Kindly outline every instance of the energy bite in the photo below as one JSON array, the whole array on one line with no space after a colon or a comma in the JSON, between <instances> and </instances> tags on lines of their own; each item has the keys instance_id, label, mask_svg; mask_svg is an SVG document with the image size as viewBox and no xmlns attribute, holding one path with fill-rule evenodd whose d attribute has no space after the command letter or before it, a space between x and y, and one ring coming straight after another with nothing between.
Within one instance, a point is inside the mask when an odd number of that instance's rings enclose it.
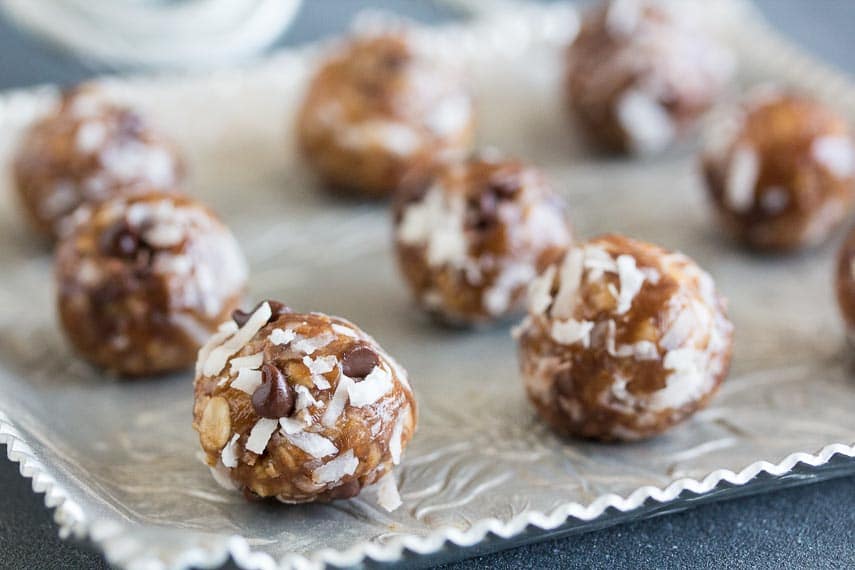
<instances>
[{"instance_id":1,"label":"energy bite","mask_svg":"<svg viewBox=\"0 0 855 570\"><path fill-rule=\"evenodd\" d=\"M318 313L298 314L276 301L263 301L250 313L235 312L233 321L226 322L200 351L196 365L194 425L215 479L226 488L241 490L249 497L274 498L289 504L352 498L365 487L377 483L379 504L392 511L401 503L392 471L415 430L417 415L416 403L405 371L369 336L347 320Z\"/></svg>"},{"instance_id":2,"label":"energy bite","mask_svg":"<svg viewBox=\"0 0 855 570\"><path fill-rule=\"evenodd\" d=\"M723 228L741 242L755 249L785 251L820 244L844 220L850 211L855 190L855 146L845 119L824 105L803 96L765 88L750 95L733 117L713 132L702 160L707 189Z\"/></svg>"},{"instance_id":3,"label":"energy bite","mask_svg":"<svg viewBox=\"0 0 855 570\"><path fill-rule=\"evenodd\" d=\"M729 53L706 36L684 17L660 4L646 0L613 0L600 3L586 11L578 36L568 49L566 60L566 91L570 110L589 139L606 151L642 154L651 154L662 150L694 123L700 114L707 110L719 95L732 73L733 61Z\"/></svg>"},{"instance_id":4,"label":"energy bite","mask_svg":"<svg viewBox=\"0 0 855 570\"><path fill-rule=\"evenodd\" d=\"M560 257L563 251L572 241L571 227L563 204L538 169L514 159L494 159L481 155L446 165L437 175L430 186L401 194L395 208L395 243L399 266L418 304L451 324L476 324L492 321L521 309L526 287L539 271Z\"/></svg>"},{"instance_id":5,"label":"energy bite","mask_svg":"<svg viewBox=\"0 0 855 570\"><path fill-rule=\"evenodd\" d=\"M107 101L93 88L79 88L64 94L57 108L31 126L25 133L14 158L13 173L20 199L34 228L41 233L56 239L66 218L81 204L97 203L115 196L126 196L153 191L173 191L183 176L182 162L172 144L156 133L136 111Z\"/></svg>"},{"instance_id":6,"label":"energy bite","mask_svg":"<svg viewBox=\"0 0 855 570\"><path fill-rule=\"evenodd\" d=\"M304 155L310 165L331 187L366 197L385 197L405 184L417 184L428 175L437 161L468 149L472 141L474 120L472 101L456 75L421 51L404 32L353 38L323 63L310 85L298 118L298 139Z\"/></svg>"},{"instance_id":7,"label":"energy bite","mask_svg":"<svg viewBox=\"0 0 855 570\"><path fill-rule=\"evenodd\" d=\"M56 274L59 316L66 336L82 357L107 370L125 376L151 375L185 368L193 364L199 348L237 306L246 284L247 268L243 255L231 233L208 208L189 198L173 194L149 193L109 200L93 206L82 206L73 217L76 224L59 242L56 254Z\"/></svg>"},{"instance_id":8,"label":"energy bite","mask_svg":"<svg viewBox=\"0 0 855 570\"><path fill-rule=\"evenodd\" d=\"M601 440L637 440L656 436L706 406L728 372L731 355L733 328L725 312L725 302L717 293L711 277L684 255L667 251L656 246L617 235L606 235L572 247L561 261L551 266L531 284L528 297L528 316L514 332L518 341L521 370L527 392L541 417L559 433Z\"/></svg>"}]
</instances>

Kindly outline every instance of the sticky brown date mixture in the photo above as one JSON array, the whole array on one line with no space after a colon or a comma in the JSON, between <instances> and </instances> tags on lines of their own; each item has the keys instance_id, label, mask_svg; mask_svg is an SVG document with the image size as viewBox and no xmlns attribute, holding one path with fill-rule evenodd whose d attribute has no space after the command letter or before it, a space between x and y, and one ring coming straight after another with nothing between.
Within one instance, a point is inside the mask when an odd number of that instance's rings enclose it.
<instances>
[{"instance_id":1,"label":"sticky brown date mixture","mask_svg":"<svg viewBox=\"0 0 855 570\"><path fill-rule=\"evenodd\" d=\"M351 498L367 486L376 485L380 504L391 511L401 503L392 471L415 430L417 406L405 371L370 337L347 320L318 313L296 313L276 301L263 301L250 313L236 312L198 353L195 383L194 425L215 479L227 488L240 490L252 498L275 498L288 504Z\"/></svg>"},{"instance_id":2,"label":"sticky brown date mixture","mask_svg":"<svg viewBox=\"0 0 855 570\"><path fill-rule=\"evenodd\" d=\"M566 90L569 108L588 139L606 151L648 154L659 152L687 130L719 95L731 74L732 57L678 14L660 4L646 0L614 0L600 3L585 12L580 32L566 54Z\"/></svg>"},{"instance_id":3,"label":"sticky brown date mixture","mask_svg":"<svg viewBox=\"0 0 855 570\"><path fill-rule=\"evenodd\" d=\"M405 184L419 184L445 157L468 150L472 140L474 120L471 99L454 73L421 51L404 32L354 37L322 64L311 83L298 117L297 133L300 146L308 163L330 187L361 196L376 197L388 196Z\"/></svg>"},{"instance_id":4,"label":"sticky brown date mixture","mask_svg":"<svg viewBox=\"0 0 855 570\"><path fill-rule=\"evenodd\" d=\"M65 335L81 356L102 368L125 376L141 376L183 369L193 364L199 348L238 304L245 285L247 270L243 256L233 236L209 209L189 198L171 194L149 193L127 198L115 198L94 206L82 206L73 216L76 224L58 243L56 255L56 273L59 315Z\"/></svg>"},{"instance_id":5,"label":"sticky brown date mixture","mask_svg":"<svg viewBox=\"0 0 855 570\"><path fill-rule=\"evenodd\" d=\"M572 232L564 205L537 169L518 160L476 155L467 160L450 162L440 170L429 187L408 191L399 196L395 209L395 243L399 265L405 279L418 303L428 311L453 324L475 324L489 322L520 310L527 284L544 267L558 258L572 242Z\"/></svg>"},{"instance_id":6,"label":"sticky brown date mixture","mask_svg":"<svg viewBox=\"0 0 855 570\"><path fill-rule=\"evenodd\" d=\"M712 279L687 257L650 244L611 234L572 247L560 262L550 266L529 288L528 315L514 333L518 340L520 365L528 396L543 419L559 433L602 440L637 440L660 434L707 404L727 374L731 355L733 328L726 315L724 302L716 291Z\"/></svg>"},{"instance_id":7,"label":"sticky brown date mixture","mask_svg":"<svg viewBox=\"0 0 855 570\"><path fill-rule=\"evenodd\" d=\"M820 244L850 213L855 189L855 146L846 120L824 105L800 95L766 87L751 93L737 111L712 134L703 159L703 170L709 195L723 229L742 243L756 249L784 251Z\"/></svg>"},{"instance_id":8,"label":"sticky brown date mixture","mask_svg":"<svg viewBox=\"0 0 855 570\"><path fill-rule=\"evenodd\" d=\"M152 129L137 111L108 101L93 87L82 87L65 93L56 109L32 125L24 134L14 159L13 172L20 200L34 228L41 233L56 238L67 224L67 218L80 204L94 204L116 196L127 196L154 191L174 191L183 177L184 169L175 147Z\"/></svg>"}]
</instances>

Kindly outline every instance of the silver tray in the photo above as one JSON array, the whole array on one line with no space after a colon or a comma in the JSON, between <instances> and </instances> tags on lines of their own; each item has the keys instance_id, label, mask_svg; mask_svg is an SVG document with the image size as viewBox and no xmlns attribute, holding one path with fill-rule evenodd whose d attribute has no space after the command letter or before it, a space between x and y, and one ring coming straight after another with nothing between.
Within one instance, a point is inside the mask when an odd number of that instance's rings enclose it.
<instances>
[{"instance_id":1,"label":"silver tray","mask_svg":"<svg viewBox=\"0 0 855 570\"><path fill-rule=\"evenodd\" d=\"M201 76L105 80L105 88L143 108L188 151L193 176L189 191L212 204L230 224L251 260L251 298L279 297L295 307L341 314L361 324L409 368L423 412L419 429L398 472L404 507L388 515L368 499L301 507L250 504L219 489L197 456L198 441L190 425L192 394L189 374L127 384L103 377L73 357L55 323L50 255L28 236L6 175L0 181L0 441L55 512L62 536L91 540L115 566L144 570L218 566L230 556L243 568L301 568L355 564L363 560L437 562L688 507L693 503L855 471L855 387L830 282L835 243L793 258L761 258L740 252L718 236L708 214L696 170L692 143L653 161L605 160L587 155L560 116L559 47L573 30L573 10L561 4L420 32L440 55L462 60L480 102L481 140L540 163L569 201L578 233L584 237L613 229L685 251L712 272L729 302L738 333L733 372L711 407L660 439L635 445L602 445L557 439L536 420L524 396L508 326L474 333L434 327L411 306L391 257L388 213L383 206L342 203L317 190L293 153L293 113L320 47L286 52L252 68ZM855 86L778 39L741 1L707 2L703 19L735 49L741 62L741 85L773 80L812 90L855 120ZM21 128L45 110L56 94L47 88L0 96L0 160L7 161Z\"/></svg>"}]
</instances>

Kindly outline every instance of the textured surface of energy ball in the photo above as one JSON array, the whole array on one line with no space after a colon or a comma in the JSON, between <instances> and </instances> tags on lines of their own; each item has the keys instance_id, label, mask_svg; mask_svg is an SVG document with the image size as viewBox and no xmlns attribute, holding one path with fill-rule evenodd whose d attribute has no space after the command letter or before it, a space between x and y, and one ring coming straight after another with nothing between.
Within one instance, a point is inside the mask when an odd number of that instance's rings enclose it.
<instances>
[{"instance_id":1,"label":"textured surface of energy ball","mask_svg":"<svg viewBox=\"0 0 855 570\"><path fill-rule=\"evenodd\" d=\"M855 230L851 230L838 255L836 282L836 286L838 301L847 329L850 342L855 343Z\"/></svg>"},{"instance_id":2,"label":"textured surface of energy ball","mask_svg":"<svg viewBox=\"0 0 855 570\"><path fill-rule=\"evenodd\" d=\"M298 137L304 155L313 168L331 187L369 197L381 197L390 194L405 183L418 184L431 170L436 162L467 149L471 143L474 119L471 99L454 73L428 57L405 34L386 34L354 38L321 66L309 88L298 119Z\"/></svg>"},{"instance_id":3,"label":"textured surface of energy ball","mask_svg":"<svg viewBox=\"0 0 855 570\"><path fill-rule=\"evenodd\" d=\"M42 233L56 238L67 216L83 203L97 203L117 195L130 195L153 190L173 191L183 175L183 166L173 146L150 128L136 111L106 101L92 88L82 88L66 93L57 108L31 126L24 134L14 160L14 175L20 198L34 227Z\"/></svg>"},{"instance_id":4,"label":"textured surface of energy ball","mask_svg":"<svg viewBox=\"0 0 855 570\"><path fill-rule=\"evenodd\" d=\"M579 34L567 51L566 87L569 105L586 137L606 151L648 154L660 151L686 130L717 98L732 73L732 59L729 53L709 39L684 16L648 0L614 0L594 6L585 14Z\"/></svg>"},{"instance_id":5,"label":"textured surface of energy ball","mask_svg":"<svg viewBox=\"0 0 855 570\"><path fill-rule=\"evenodd\" d=\"M819 244L840 224L850 211L855 185L855 147L845 120L823 105L798 95L766 89L752 94L735 115L713 132L703 159L703 167L708 191L723 227L740 241L756 249L787 250Z\"/></svg>"},{"instance_id":6,"label":"textured surface of energy ball","mask_svg":"<svg viewBox=\"0 0 855 570\"><path fill-rule=\"evenodd\" d=\"M509 159L491 159L476 156L465 161L451 163L444 168L427 188L401 194L396 203L395 241L399 266L418 303L444 320L458 324L475 324L490 321L514 312L522 307L527 285L539 271L558 258L572 241L572 232L563 204L538 170L520 161Z\"/></svg>"},{"instance_id":7,"label":"textured surface of energy ball","mask_svg":"<svg viewBox=\"0 0 855 570\"><path fill-rule=\"evenodd\" d=\"M349 321L317 313L297 314L276 301L264 301L250 313L237 312L200 351L196 369L194 423L213 475L223 486L243 491L249 497L275 498L288 504L351 498L367 486L377 483L380 504L391 511L400 504L392 471L415 430L417 408L405 371L370 337Z\"/></svg>"},{"instance_id":8,"label":"textured surface of energy ball","mask_svg":"<svg viewBox=\"0 0 855 570\"><path fill-rule=\"evenodd\" d=\"M199 348L237 306L245 286L247 271L243 256L232 234L207 208L188 198L170 194L151 193L127 198L117 198L92 206L82 206L74 215L75 225L59 242L56 255L59 315L67 337L84 358L109 371L128 376L156 374L192 366Z\"/></svg>"},{"instance_id":9,"label":"textured surface of energy ball","mask_svg":"<svg viewBox=\"0 0 855 570\"><path fill-rule=\"evenodd\" d=\"M620 236L610 235L589 241L570 249L561 262L551 266L533 282L529 292L529 315L514 332L518 340L521 369L528 395L542 417L559 433L603 440L638 440L659 434L706 405L728 372L732 343L732 328L711 278L686 256Z\"/></svg>"}]
</instances>

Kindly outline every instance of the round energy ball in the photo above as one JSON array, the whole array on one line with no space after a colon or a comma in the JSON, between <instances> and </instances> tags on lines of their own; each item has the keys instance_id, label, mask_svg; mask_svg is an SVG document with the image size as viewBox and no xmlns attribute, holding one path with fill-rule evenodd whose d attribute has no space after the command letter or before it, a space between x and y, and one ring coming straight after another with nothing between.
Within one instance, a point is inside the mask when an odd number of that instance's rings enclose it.
<instances>
[{"instance_id":1,"label":"round energy ball","mask_svg":"<svg viewBox=\"0 0 855 570\"><path fill-rule=\"evenodd\" d=\"M848 338L855 345L855 230L851 230L838 254L836 277L836 289L839 306L847 328Z\"/></svg>"},{"instance_id":2,"label":"round energy ball","mask_svg":"<svg viewBox=\"0 0 855 570\"><path fill-rule=\"evenodd\" d=\"M424 53L403 33L355 37L323 63L310 85L298 118L298 140L308 163L330 187L366 197L381 197L389 195L404 184L418 184L430 173L436 162L468 149L472 141L474 120L472 102L457 76Z\"/></svg>"},{"instance_id":3,"label":"round energy ball","mask_svg":"<svg viewBox=\"0 0 855 570\"><path fill-rule=\"evenodd\" d=\"M41 233L56 239L62 229L64 220L81 204L100 202L115 196L130 195L153 191L173 191L183 176L182 162L172 144L151 129L136 111L107 101L93 88L80 88L66 93L57 107L46 116L34 123L25 133L14 158L13 171L20 200L34 228Z\"/></svg>"},{"instance_id":4,"label":"round energy ball","mask_svg":"<svg viewBox=\"0 0 855 570\"><path fill-rule=\"evenodd\" d=\"M672 10L649 0L614 0L600 3L586 11L578 36L568 49L566 68L566 90L569 107L587 138L605 151L650 154L663 150L688 128L717 98L732 74L733 60L728 52L708 38L688 20Z\"/></svg>"},{"instance_id":5,"label":"round energy ball","mask_svg":"<svg viewBox=\"0 0 855 570\"><path fill-rule=\"evenodd\" d=\"M151 375L185 368L193 364L199 348L237 306L245 286L247 271L245 260L234 237L210 210L192 199L174 194L150 193L108 200L97 205L80 207L74 215L76 224L59 242L56 254L56 273L59 316L66 336L80 355L100 367L123 376Z\"/></svg>"},{"instance_id":6,"label":"round energy ball","mask_svg":"<svg viewBox=\"0 0 855 570\"><path fill-rule=\"evenodd\" d=\"M845 119L822 104L799 95L766 89L750 96L731 120L712 132L708 147L702 159L706 186L723 228L741 242L755 249L786 251L822 243L850 212L855 188L855 145Z\"/></svg>"},{"instance_id":7,"label":"round energy ball","mask_svg":"<svg viewBox=\"0 0 855 570\"><path fill-rule=\"evenodd\" d=\"M493 159L476 155L468 160L451 163L442 169L429 187L401 194L396 207L394 236L398 262L404 277L418 303L425 309L451 324L476 324L492 321L521 309L527 285L542 269L557 259L572 242L572 231L563 203L536 168L514 159Z\"/></svg>"},{"instance_id":8,"label":"round energy ball","mask_svg":"<svg viewBox=\"0 0 855 570\"><path fill-rule=\"evenodd\" d=\"M728 373L731 354L733 328L726 315L724 301L717 293L712 279L686 256L617 235L606 235L571 248L562 261L551 266L530 285L527 317L515 331L525 389L541 417L559 433L601 440L638 440L660 434L706 405Z\"/></svg>"},{"instance_id":9,"label":"round energy ball","mask_svg":"<svg viewBox=\"0 0 855 570\"><path fill-rule=\"evenodd\" d=\"M349 321L319 313L297 314L276 301L264 301L250 313L236 312L233 321L226 322L200 351L196 367L194 425L214 477L225 487L243 491L249 497L274 498L290 504L351 498L359 494L362 488L377 483L379 503L391 511L401 503L392 471L415 430L418 409L405 371L369 336Z\"/></svg>"}]
</instances>

